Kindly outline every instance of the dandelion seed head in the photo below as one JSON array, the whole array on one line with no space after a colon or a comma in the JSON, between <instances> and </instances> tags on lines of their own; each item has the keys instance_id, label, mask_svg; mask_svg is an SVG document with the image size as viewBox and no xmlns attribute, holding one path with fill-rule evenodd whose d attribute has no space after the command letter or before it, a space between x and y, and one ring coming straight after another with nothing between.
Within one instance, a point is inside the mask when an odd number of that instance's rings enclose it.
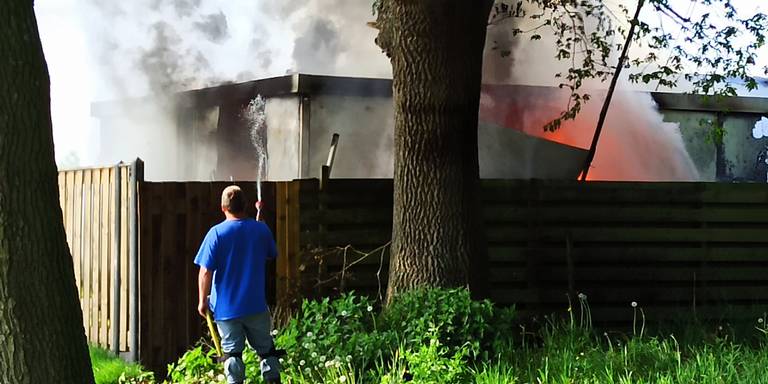
<instances>
[{"instance_id":1,"label":"dandelion seed head","mask_svg":"<svg viewBox=\"0 0 768 384\"><path fill-rule=\"evenodd\" d=\"M300 366L304 366L306 364L305 360L300 360L299 364Z\"/></svg>"},{"instance_id":2,"label":"dandelion seed head","mask_svg":"<svg viewBox=\"0 0 768 384\"><path fill-rule=\"evenodd\" d=\"M347 311L342 311L341 315L344 317L348 316L348 315Z\"/></svg>"},{"instance_id":3,"label":"dandelion seed head","mask_svg":"<svg viewBox=\"0 0 768 384\"><path fill-rule=\"evenodd\" d=\"M276 336L278 334L278 330L276 329L275 329L271 331L271 335L274 336Z\"/></svg>"},{"instance_id":4,"label":"dandelion seed head","mask_svg":"<svg viewBox=\"0 0 768 384\"><path fill-rule=\"evenodd\" d=\"M632 300L631 305L633 308L637 307L637 302L633 301Z\"/></svg>"},{"instance_id":5,"label":"dandelion seed head","mask_svg":"<svg viewBox=\"0 0 768 384\"><path fill-rule=\"evenodd\" d=\"M367 309L368 312L370 312L374 309L373 308L372 306L368 306Z\"/></svg>"},{"instance_id":6,"label":"dandelion seed head","mask_svg":"<svg viewBox=\"0 0 768 384\"><path fill-rule=\"evenodd\" d=\"M344 376L340 376L339 379L340 382L343 383L346 381L346 377Z\"/></svg>"}]
</instances>

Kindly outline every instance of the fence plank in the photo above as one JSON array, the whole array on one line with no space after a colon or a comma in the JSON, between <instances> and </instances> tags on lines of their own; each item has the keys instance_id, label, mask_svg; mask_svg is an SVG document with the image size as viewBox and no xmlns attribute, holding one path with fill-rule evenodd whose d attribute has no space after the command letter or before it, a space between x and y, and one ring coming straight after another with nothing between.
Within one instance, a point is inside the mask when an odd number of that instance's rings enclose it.
<instances>
[{"instance_id":1,"label":"fence plank","mask_svg":"<svg viewBox=\"0 0 768 384\"><path fill-rule=\"evenodd\" d=\"M100 325L99 321L100 315L100 300L101 296L100 287L100 282L102 267L100 263L99 250L100 250L101 218L100 212L101 206L100 190L101 176L99 169L93 169L88 172L91 174L91 186L90 190L91 198L91 209L90 214L91 220L89 250L90 248L91 270L91 330L90 332L91 338L95 343L100 344Z\"/></svg>"},{"instance_id":2,"label":"fence plank","mask_svg":"<svg viewBox=\"0 0 768 384\"><path fill-rule=\"evenodd\" d=\"M93 198L92 193L92 174L90 170L84 170L83 181L83 233L81 237L81 251L83 263L83 287L84 295L83 300L85 308L83 314L85 330L89 340L93 340L94 335L92 332L92 316L93 290L92 275L93 265L91 257L91 229L93 221L92 218L92 204Z\"/></svg>"},{"instance_id":3,"label":"fence plank","mask_svg":"<svg viewBox=\"0 0 768 384\"><path fill-rule=\"evenodd\" d=\"M101 206L100 211L101 215L100 254L100 269L101 281L100 292L101 296L100 301L100 339L102 344L111 348L110 325L109 319L113 315L110 306L112 293L111 288L114 272L110 256L111 249L112 217L111 213L113 210L112 196L114 180L110 176L113 170L110 168L104 168L100 170L101 176L100 191L101 189Z\"/></svg>"},{"instance_id":4,"label":"fence plank","mask_svg":"<svg viewBox=\"0 0 768 384\"><path fill-rule=\"evenodd\" d=\"M85 315L85 305L84 300L85 296L85 292L83 284L83 278L84 262L82 256L82 247L83 203L83 171L74 171L74 191L72 215L73 228L72 253L74 260L76 280L81 302L81 310Z\"/></svg>"}]
</instances>

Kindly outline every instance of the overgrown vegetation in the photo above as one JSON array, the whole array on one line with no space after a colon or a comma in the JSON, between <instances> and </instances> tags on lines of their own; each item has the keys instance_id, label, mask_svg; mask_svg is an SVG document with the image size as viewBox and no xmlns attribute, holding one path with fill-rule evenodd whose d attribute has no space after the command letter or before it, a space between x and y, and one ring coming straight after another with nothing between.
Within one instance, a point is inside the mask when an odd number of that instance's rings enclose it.
<instances>
[{"instance_id":1,"label":"overgrown vegetation","mask_svg":"<svg viewBox=\"0 0 768 384\"><path fill-rule=\"evenodd\" d=\"M289 351L284 360L284 382L289 383L455 383L715 383L768 383L768 376L764 374L768 361L768 328L763 314L750 328L749 337L736 339L736 331L730 326L695 325L692 318L685 332L673 333L667 331L651 336L645 324L642 308L627 304L627 317L635 319L633 328L621 331L595 331L585 297L578 298L572 310L564 311L565 316L546 318L528 326L515 322L515 310L498 308L486 301L472 301L464 289L448 290L419 290L398 297L386 311L380 311L375 302L351 293L334 300L305 301L299 313L280 330L275 331L277 345ZM225 383L221 365L213 363L214 352L202 342L169 367L168 383ZM248 383L261 383L256 356L251 351L245 351Z\"/></svg>"}]
</instances>

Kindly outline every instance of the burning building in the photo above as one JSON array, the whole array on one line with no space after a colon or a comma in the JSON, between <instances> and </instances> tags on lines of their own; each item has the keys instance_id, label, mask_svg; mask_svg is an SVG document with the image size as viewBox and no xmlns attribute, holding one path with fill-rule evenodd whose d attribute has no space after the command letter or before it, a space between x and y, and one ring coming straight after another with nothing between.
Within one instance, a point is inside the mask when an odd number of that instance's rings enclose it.
<instances>
[{"instance_id":1,"label":"burning building","mask_svg":"<svg viewBox=\"0 0 768 384\"><path fill-rule=\"evenodd\" d=\"M248 104L259 95L265 98L265 125L263 141L268 155L267 177L270 181L320 176L321 165L325 163L332 135L338 132L341 137L332 176L347 178L387 178L393 175L393 116L391 80L296 74L183 92L165 97L95 103L91 112L101 123L101 161L107 163L140 156L147 162L147 178L158 180L255 180L260 154L253 145L251 121L246 116ZM596 179L657 181L672 180L753 180L765 182L767 140L757 137L757 125L768 112L768 99L740 97L710 102L697 96L679 94L623 92L615 97L591 173ZM575 122L566 122L558 132L545 132L542 127L564 108L567 98L557 88L505 85L485 85L481 99L479 132L480 174L485 178L575 179L584 160L600 107L599 92ZM712 129L724 128L723 140L713 139Z\"/></svg>"}]
</instances>

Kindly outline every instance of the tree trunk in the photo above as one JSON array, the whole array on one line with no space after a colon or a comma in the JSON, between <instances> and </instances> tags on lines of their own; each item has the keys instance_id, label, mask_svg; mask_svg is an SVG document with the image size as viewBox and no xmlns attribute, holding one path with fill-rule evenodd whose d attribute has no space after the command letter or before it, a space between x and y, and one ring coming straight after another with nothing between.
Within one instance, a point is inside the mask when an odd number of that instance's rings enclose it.
<instances>
[{"instance_id":1,"label":"tree trunk","mask_svg":"<svg viewBox=\"0 0 768 384\"><path fill-rule=\"evenodd\" d=\"M479 192L478 137L478 114L482 61L488 17L492 3L488 0L381 0L376 26L380 30L377 43L390 58L393 70L393 92L395 108L395 129L394 206L392 252L387 296L389 300L399 292L418 287L453 287L469 285L475 294L483 295L485 290L487 257Z\"/></svg>"},{"instance_id":2,"label":"tree trunk","mask_svg":"<svg viewBox=\"0 0 768 384\"><path fill-rule=\"evenodd\" d=\"M0 14L0 383L93 383L93 379L72 263L65 237L62 216L58 201L57 174L54 159L50 109L50 84L34 13L33 0L6 1Z\"/></svg>"}]
</instances>

